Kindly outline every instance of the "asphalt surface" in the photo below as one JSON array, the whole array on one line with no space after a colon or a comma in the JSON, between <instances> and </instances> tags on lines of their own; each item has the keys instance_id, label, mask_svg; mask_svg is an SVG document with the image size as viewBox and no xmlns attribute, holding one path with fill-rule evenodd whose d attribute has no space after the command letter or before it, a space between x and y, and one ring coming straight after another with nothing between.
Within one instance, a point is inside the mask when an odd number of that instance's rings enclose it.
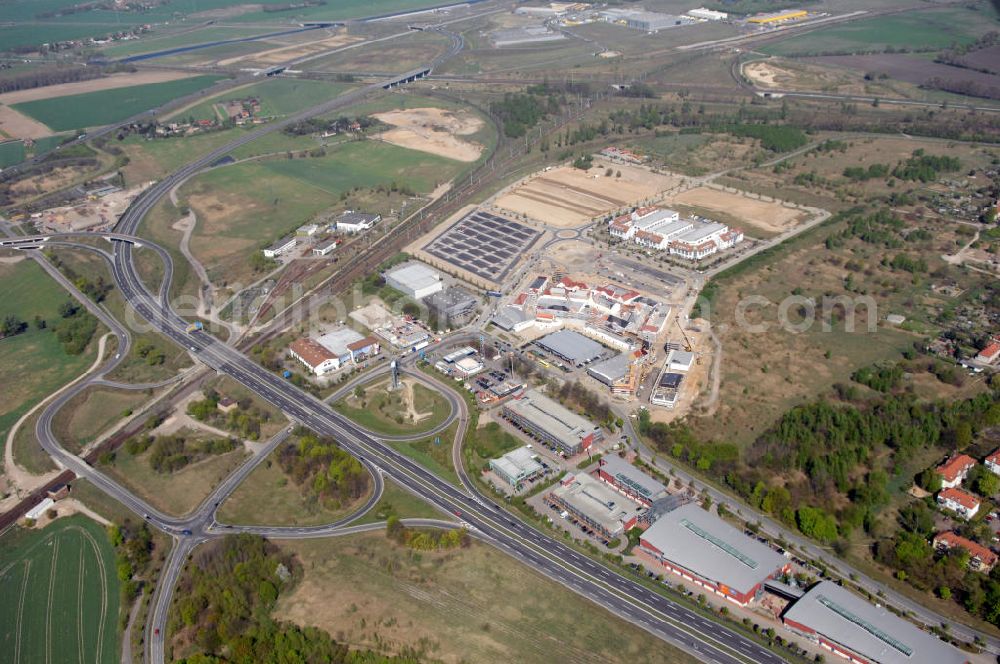
<instances>
[{"instance_id":1,"label":"asphalt surface","mask_svg":"<svg viewBox=\"0 0 1000 664\"><path fill-rule=\"evenodd\" d=\"M657 636L708 662L781 662L782 658L738 633L660 595L508 515L491 502L467 492L438 477L332 409L327 404L252 362L246 357L202 331L186 332L187 322L145 290L131 261L132 244L120 241L115 244L113 276L125 299L164 336L189 349L200 361L235 380L281 410L293 420L321 434L334 437L343 448L441 510L456 515L471 531L547 576ZM165 625L167 602L157 602L151 625ZM161 662L163 657L162 640L150 640L151 662ZM161 586L172 587L181 564L175 568L169 565ZM182 541L178 556L183 556L191 540L201 540L192 527L192 535ZM136 499L129 495L115 495L128 505ZM120 487L101 486L111 494L121 494ZM158 525L169 525L158 513L152 520ZM137 219L124 221L137 225Z\"/></svg>"}]
</instances>

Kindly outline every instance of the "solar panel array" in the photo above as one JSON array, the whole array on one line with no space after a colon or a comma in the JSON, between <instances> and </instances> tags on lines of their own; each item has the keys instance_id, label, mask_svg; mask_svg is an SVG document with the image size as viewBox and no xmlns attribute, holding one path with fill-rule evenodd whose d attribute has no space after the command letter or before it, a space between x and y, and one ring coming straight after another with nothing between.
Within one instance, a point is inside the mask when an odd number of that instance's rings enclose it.
<instances>
[{"instance_id":1,"label":"solar panel array","mask_svg":"<svg viewBox=\"0 0 1000 664\"><path fill-rule=\"evenodd\" d=\"M520 223L480 210L476 210L468 214L424 247L424 251L452 265L493 283L500 283L522 255L527 252L540 236L540 232Z\"/></svg>"}]
</instances>

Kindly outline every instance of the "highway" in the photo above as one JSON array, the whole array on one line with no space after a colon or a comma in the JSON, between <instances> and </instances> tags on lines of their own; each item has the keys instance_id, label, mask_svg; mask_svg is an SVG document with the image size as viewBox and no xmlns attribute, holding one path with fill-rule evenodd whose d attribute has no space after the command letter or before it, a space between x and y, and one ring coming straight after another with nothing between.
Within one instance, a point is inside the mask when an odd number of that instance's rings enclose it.
<instances>
[{"instance_id":1,"label":"highway","mask_svg":"<svg viewBox=\"0 0 1000 664\"><path fill-rule=\"evenodd\" d=\"M775 663L783 660L766 648L616 572L510 516L487 499L469 494L435 475L330 408L325 402L305 393L204 332L186 333L188 323L143 285L132 262L133 245L123 233L136 227L142 217L125 213L121 230L114 238L112 275L124 298L164 336L195 354L202 362L237 381L287 414L291 419L323 435L332 436L343 448L377 471L372 476L379 478L379 471L438 508L454 515L478 537L491 543L550 578L704 661L726 663L751 662ZM189 553L213 534L235 530L214 525L215 507L253 468L249 462L217 489L191 516L181 519L164 515L63 449L43 425L40 432L47 450L58 461L179 540L166 565L154 599L148 643L148 660L157 663L164 661L163 641L170 596ZM273 537L324 536L337 529L332 525L319 529L286 529L267 531ZM254 459L261 460L281 439L274 439Z\"/></svg>"},{"instance_id":2,"label":"highway","mask_svg":"<svg viewBox=\"0 0 1000 664\"><path fill-rule=\"evenodd\" d=\"M288 417L322 435L332 436L347 451L446 513L455 514L471 531L543 574L665 640L709 662L781 662L781 658L764 647L614 571L511 516L481 496L473 496L438 477L338 413L323 402L268 371L203 331L187 332L188 323L142 284L132 260L134 243L151 244L128 236L127 232L135 229L142 217L127 212L113 241L112 275L126 301L164 336L192 352L200 361L235 380L284 412ZM147 515L151 523L177 536L180 542L163 573L150 624L164 635L170 594L189 551L214 532L214 508L227 487L234 488L244 478L234 475L188 519L179 519L163 514L61 448L42 426L47 451L69 468L139 514ZM154 636L150 639L150 662L163 662L163 643ZM269 532L273 537L295 536L294 528ZM324 529L312 529L300 536L321 536ZM177 531L185 529L192 533L187 537Z\"/></svg>"}]
</instances>

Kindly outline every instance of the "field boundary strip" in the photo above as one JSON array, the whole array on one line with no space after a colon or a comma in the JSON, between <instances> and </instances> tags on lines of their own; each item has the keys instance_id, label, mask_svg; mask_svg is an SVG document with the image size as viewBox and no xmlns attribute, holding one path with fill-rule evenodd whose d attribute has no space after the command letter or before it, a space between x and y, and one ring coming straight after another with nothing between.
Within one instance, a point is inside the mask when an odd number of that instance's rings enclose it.
<instances>
[{"instance_id":1,"label":"field boundary strip","mask_svg":"<svg viewBox=\"0 0 1000 664\"><path fill-rule=\"evenodd\" d=\"M23 623L24 605L25 598L27 594L27 588L32 562L29 558L21 561L24 568L18 607L16 623L16 632L14 654L14 662L20 662L21 640Z\"/></svg>"},{"instance_id":2,"label":"field boundary strip","mask_svg":"<svg viewBox=\"0 0 1000 664\"><path fill-rule=\"evenodd\" d=\"M53 599L55 584L56 571L58 567L58 559L60 538L54 535L50 538L52 542L52 556L50 565L48 591L46 610L45 637L45 660L47 664L52 662L51 646Z\"/></svg>"},{"instance_id":3,"label":"field boundary strip","mask_svg":"<svg viewBox=\"0 0 1000 664\"><path fill-rule=\"evenodd\" d=\"M102 652L104 643L104 634L107 617L107 605L108 601L107 582L107 571L103 557L101 555L100 548L92 535L86 529L80 528L79 529L90 544L96 560L100 582L100 590L101 604L100 617L98 625L95 662L101 663ZM81 580L82 578L82 568L81 570Z\"/></svg>"},{"instance_id":4,"label":"field boundary strip","mask_svg":"<svg viewBox=\"0 0 1000 664\"><path fill-rule=\"evenodd\" d=\"M79 550L78 571L79 569L77 588L77 637L78 661L85 662L84 649L84 639L83 635L84 631L83 612L83 595L85 564L85 546L80 546Z\"/></svg>"}]
</instances>

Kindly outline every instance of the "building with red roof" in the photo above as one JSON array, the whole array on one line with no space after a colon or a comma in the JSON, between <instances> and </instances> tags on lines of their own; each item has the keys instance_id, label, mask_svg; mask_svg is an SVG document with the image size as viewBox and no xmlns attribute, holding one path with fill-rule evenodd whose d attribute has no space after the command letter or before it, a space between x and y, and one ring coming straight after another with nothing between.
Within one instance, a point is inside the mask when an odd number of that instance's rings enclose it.
<instances>
[{"instance_id":1,"label":"building with red roof","mask_svg":"<svg viewBox=\"0 0 1000 664\"><path fill-rule=\"evenodd\" d=\"M1000 449L997 449L985 458L984 464L986 468L995 474L1000 475Z\"/></svg>"},{"instance_id":2,"label":"building with red roof","mask_svg":"<svg viewBox=\"0 0 1000 664\"><path fill-rule=\"evenodd\" d=\"M970 557L968 565L971 570L987 573L993 568L997 561L997 554L977 543L953 532L942 532L935 536L933 543L934 547L939 550L945 550L955 547L961 548L969 553Z\"/></svg>"},{"instance_id":3,"label":"building with red roof","mask_svg":"<svg viewBox=\"0 0 1000 664\"><path fill-rule=\"evenodd\" d=\"M994 363L1000 356L1000 342L995 340L991 340L974 359L977 361L989 364Z\"/></svg>"},{"instance_id":4,"label":"building with red roof","mask_svg":"<svg viewBox=\"0 0 1000 664\"><path fill-rule=\"evenodd\" d=\"M946 488L939 492L937 496L937 503L943 508L956 513L960 516L966 519L972 518L978 511L980 506L980 502L979 498L972 494L957 488Z\"/></svg>"},{"instance_id":5,"label":"building with red roof","mask_svg":"<svg viewBox=\"0 0 1000 664\"><path fill-rule=\"evenodd\" d=\"M966 478L969 472L976 464L976 460L969 456L964 454L960 454L950 458L944 463L937 467L935 471L942 477L942 488L954 488L961 484Z\"/></svg>"}]
</instances>

